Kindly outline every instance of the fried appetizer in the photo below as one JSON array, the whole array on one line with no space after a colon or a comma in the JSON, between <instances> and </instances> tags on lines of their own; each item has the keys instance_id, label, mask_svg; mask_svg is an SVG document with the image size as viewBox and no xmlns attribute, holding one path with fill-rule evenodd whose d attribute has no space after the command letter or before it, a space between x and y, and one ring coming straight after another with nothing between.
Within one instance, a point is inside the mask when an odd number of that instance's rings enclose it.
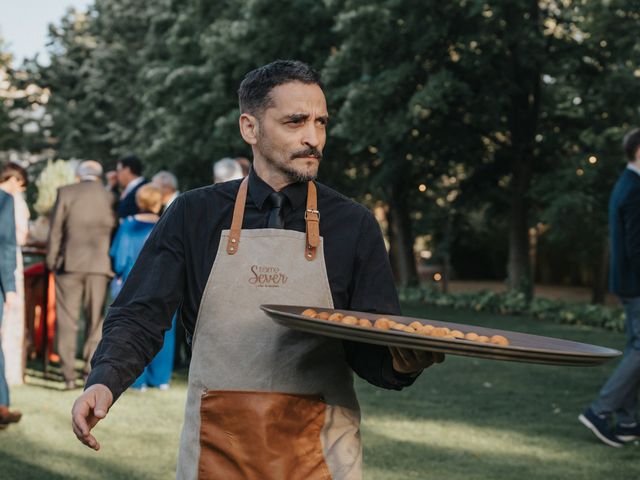
<instances>
[{"instance_id":1,"label":"fried appetizer","mask_svg":"<svg viewBox=\"0 0 640 480\"><path fill-rule=\"evenodd\" d=\"M490 338L490 342L493 344L505 346L510 344L507 338L501 335L494 335Z\"/></svg>"},{"instance_id":2,"label":"fried appetizer","mask_svg":"<svg viewBox=\"0 0 640 480\"><path fill-rule=\"evenodd\" d=\"M341 320L341 323L351 325L357 325L358 323L358 319L355 317L350 315L346 315L348 316L344 316Z\"/></svg>"},{"instance_id":3,"label":"fried appetizer","mask_svg":"<svg viewBox=\"0 0 640 480\"><path fill-rule=\"evenodd\" d=\"M366 327L369 328L373 327L372 321L366 318L360 318L358 321L358 325L362 327Z\"/></svg>"},{"instance_id":4,"label":"fried appetizer","mask_svg":"<svg viewBox=\"0 0 640 480\"><path fill-rule=\"evenodd\" d=\"M388 330L390 327L390 320L385 317L381 317L376 320L374 324L374 328L385 330Z\"/></svg>"}]
</instances>

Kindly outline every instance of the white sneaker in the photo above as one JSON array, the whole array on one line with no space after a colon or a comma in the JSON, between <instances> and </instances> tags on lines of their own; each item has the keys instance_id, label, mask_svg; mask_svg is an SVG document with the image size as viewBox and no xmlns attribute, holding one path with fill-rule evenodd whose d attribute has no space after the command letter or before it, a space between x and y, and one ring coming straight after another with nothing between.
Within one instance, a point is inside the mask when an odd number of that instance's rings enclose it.
<instances>
[{"instance_id":1,"label":"white sneaker","mask_svg":"<svg viewBox=\"0 0 640 480\"><path fill-rule=\"evenodd\" d=\"M167 383L163 383L165 384L160 384L158 387L158 389L162 391L166 391L170 389L170 385Z\"/></svg>"}]
</instances>

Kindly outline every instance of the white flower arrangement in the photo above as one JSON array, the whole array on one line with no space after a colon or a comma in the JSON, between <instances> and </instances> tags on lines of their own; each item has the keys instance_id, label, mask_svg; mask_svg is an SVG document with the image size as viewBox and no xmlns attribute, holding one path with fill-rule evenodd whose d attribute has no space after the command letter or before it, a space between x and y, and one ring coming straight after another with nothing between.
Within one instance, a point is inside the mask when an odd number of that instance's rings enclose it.
<instances>
[{"instance_id":1,"label":"white flower arrangement","mask_svg":"<svg viewBox=\"0 0 640 480\"><path fill-rule=\"evenodd\" d=\"M40 174L36 181L37 191L37 200L34 205L34 209L40 216L48 216L53 208L56 200L58 188L75 182L75 176L74 169L68 161L60 159L55 161L48 161L46 166Z\"/></svg>"}]
</instances>

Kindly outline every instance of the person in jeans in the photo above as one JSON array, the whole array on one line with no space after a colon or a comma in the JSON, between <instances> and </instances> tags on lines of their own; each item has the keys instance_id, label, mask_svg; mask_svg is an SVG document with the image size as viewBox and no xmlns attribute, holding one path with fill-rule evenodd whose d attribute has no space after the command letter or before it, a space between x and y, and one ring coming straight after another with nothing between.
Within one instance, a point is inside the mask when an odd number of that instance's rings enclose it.
<instances>
[{"instance_id":1,"label":"person in jeans","mask_svg":"<svg viewBox=\"0 0 640 480\"><path fill-rule=\"evenodd\" d=\"M4 303L9 307L13 307L18 301L15 276L16 264L16 228L14 212L14 195L24 190L27 184L27 178L26 171L17 164L9 163L0 170L0 328L2 324ZM9 390L5 374L5 364L1 340L0 343L0 430L6 429L9 424L20 421L22 414L18 410L9 410L10 402Z\"/></svg>"},{"instance_id":2,"label":"person in jeans","mask_svg":"<svg viewBox=\"0 0 640 480\"><path fill-rule=\"evenodd\" d=\"M609 207L609 220L611 247L609 290L620 298L625 312L625 326L627 341L622 361L602 388L598 396L587 410L578 419L595 434L598 439L609 446L622 447L624 443L640 438L640 426L638 422L637 405L640 388L640 129L634 129L625 136L623 146L629 163L618 180L611 195Z\"/></svg>"}]
</instances>

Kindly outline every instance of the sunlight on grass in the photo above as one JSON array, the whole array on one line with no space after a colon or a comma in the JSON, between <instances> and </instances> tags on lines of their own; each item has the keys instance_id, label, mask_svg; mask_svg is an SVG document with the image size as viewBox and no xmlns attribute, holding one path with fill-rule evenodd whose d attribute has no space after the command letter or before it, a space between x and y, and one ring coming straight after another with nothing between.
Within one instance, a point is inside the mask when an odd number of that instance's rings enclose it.
<instances>
[{"instance_id":1,"label":"sunlight on grass","mask_svg":"<svg viewBox=\"0 0 640 480\"><path fill-rule=\"evenodd\" d=\"M358 379L355 385L363 412L364 476L366 480L599 480L640 479L639 446L633 444L619 450L604 446L577 421L577 416L593 397L617 363L613 362L595 368L557 367L499 362L450 356L444 363L424 373L412 387L399 391L382 390ZM24 412L23 421L0 432L0 480L53 480L82 479L103 480L169 480L175 478L175 467L186 394L186 372L180 372L174 379L170 391L126 392L94 431L102 447L100 452L91 451L76 440L70 428L70 407L80 391L61 392L62 383L30 377L33 384L12 388L13 405ZM412 310L418 316L506 327L547 335L611 346L624 344L624 335L590 328L536 322L521 318L474 314L413 305Z\"/></svg>"},{"instance_id":2,"label":"sunlight on grass","mask_svg":"<svg viewBox=\"0 0 640 480\"><path fill-rule=\"evenodd\" d=\"M79 479L94 478L115 480L136 479L175 479L175 467L186 392L184 382L174 382L174 387L166 392L151 390L144 393L126 392L113 407L106 418L93 430L102 447L99 452L94 452L78 442L71 430L70 419L71 407L80 390L69 392L59 391L57 383L37 381L37 385L26 385L12 388L13 404L21 408L24 414L23 420L0 434L0 479L36 480L45 479Z\"/></svg>"},{"instance_id":3,"label":"sunlight on grass","mask_svg":"<svg viewBox=\"0 0 640 480\"><path fill-rule=\"evenodd\" d=\"M454 449L462 454L467 453L473 455L489 455L498 454L528 460L540 459L544 461L565 462L571 459L571 452L554 450L554 443L542 442L540 437L533 444L531 438L516 432L493 428L472 426L464 422L440 421L403 421L393 417L379 417L366 419L366 429L391 441L408 441L441 449ZM543 446L539 443L547 443L548 446Z\"/></svg>"}]
</instances>

